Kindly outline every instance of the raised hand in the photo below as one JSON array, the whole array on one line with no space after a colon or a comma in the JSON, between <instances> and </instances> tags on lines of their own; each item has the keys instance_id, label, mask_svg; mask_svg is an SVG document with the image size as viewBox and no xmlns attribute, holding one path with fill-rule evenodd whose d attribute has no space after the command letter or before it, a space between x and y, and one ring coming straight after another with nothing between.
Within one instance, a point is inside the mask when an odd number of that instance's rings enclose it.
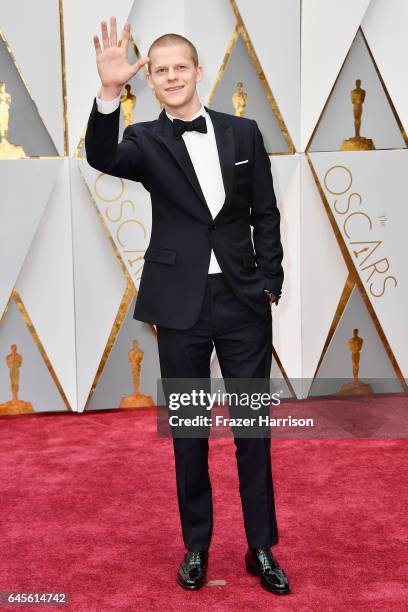
<instances>
[{"instance_id":1,"label":"raised hand","mask_svg":"<svg viewBox=\"0 0 408 612\"><path fill-rule=\"evenodd\" d=\"M110 17L110 38L108 33L107 22L102 20L101 24L103 51L97 34L93 36L93 40L96 53L96 60L98 72L102 83L101 92L101 97L106 98L118 96L124 84L128 82L146 63L150 61L148 57L141 57L138 61L133 64L129 64L127 55L130 36L130 23L126 21L123 31L123 35L120 46L117 46L117 26L115 17Z\"/></svg>"}]
</instances>

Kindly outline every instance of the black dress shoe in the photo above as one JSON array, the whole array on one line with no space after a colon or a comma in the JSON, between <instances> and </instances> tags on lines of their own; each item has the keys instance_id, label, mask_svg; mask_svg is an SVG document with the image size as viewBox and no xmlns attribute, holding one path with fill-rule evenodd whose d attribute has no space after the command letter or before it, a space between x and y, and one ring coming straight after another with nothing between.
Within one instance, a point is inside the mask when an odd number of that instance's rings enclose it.
<instances>
[{"instance_id":1,"label":"black dress shoe","mask_svg":"<svg viewBox=\"0 0 408 612\"><path fill-rule=\"evenodd\" d=\"M188 551L185 555L184 559L179 568L177 576L177 583L184 588L192 590L200 588L204 584L208 561L208 551L199 551L201 552Z\"/></svg>"},{"instance_id":2,"label":"black dress shoe","mask_svg":"<svg viewBox=\"0 0 408 612\"><path fill-rule=\"evenodd\" d=\"M245 558L246 568L248 572L254 575L260 576L261 580L261 586L268 591L279 594L289 593L290 589L287 577L277 561L269 549L256 548L258 549L248 549Z\"/></svg>"}]
</instances>

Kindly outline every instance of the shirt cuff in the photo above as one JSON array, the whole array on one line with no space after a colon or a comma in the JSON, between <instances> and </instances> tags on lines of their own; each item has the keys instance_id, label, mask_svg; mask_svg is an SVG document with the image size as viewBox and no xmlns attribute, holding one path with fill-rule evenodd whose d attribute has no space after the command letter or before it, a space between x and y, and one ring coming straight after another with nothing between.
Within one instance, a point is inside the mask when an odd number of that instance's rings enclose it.
<instances>
[{"instance_id":1,"label":"shirt cuff","mask_svg":"<svg viewBox=\"0 0 408 612\"><path fill-rule=\"evenodd\" d=\"M120 103L120 95L112 100L103 100L99 98L100 89L96 95L96 99L97 107L98 111L103 114L108 114L113 112L119 107Z\"/></svg>"},{"instance_id":2,"label":"shirt cuff","mask_svg":"<svg viewBox=\"0 0 408 612\"><path fill-rule=\"evenodd\" d=\"M270 298L272 298L274 304L275 303L277 305L281 296L281 291L278 292L269 290L265 288L264 291L268 296Z\"/></svg>"}]
</instances>

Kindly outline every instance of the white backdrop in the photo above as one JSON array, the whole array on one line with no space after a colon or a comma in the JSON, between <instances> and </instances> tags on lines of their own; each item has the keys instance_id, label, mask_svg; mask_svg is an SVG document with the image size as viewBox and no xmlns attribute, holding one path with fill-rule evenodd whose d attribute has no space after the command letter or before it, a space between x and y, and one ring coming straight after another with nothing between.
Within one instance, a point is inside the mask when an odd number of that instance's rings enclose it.
<instances>
[{"instance_id":1,"label":"white backdrop","mask_svg":"<svg viewBox=\"0 0 408 612\"><path fill-rule=\"evenodd\" d=\"M154 328L131 318L145 252L149 242L151 219L150 198L140 184L105 176L92 169L84 158L83 137L95 93L99 86L92 35L100 32L100 21L116 15L120 29L129 17L135 45L130 51L133 62L137 49L144 55L153 39L166 32L182 33L195 43L206 74L198 89L203 103L233 113L229 82L251 83L247 115L258 120L271 156L273 178L282 220L285 280L279 306L272 306L274 361L271 374L289 383L303 378L302 386L293 384L299 397L306 397L318 378L352 378L351 357L347 342L356 326L364 340L359 377L390 379L396 392L404 390L408 369L408 295L406 265L407 173L408 76L406 72L408 3L403 0L214 0L203 3L196 0L44 0L2 0L0 18L0 77L12 97L8 141L23 146L27 159L0 159L0 405L11 399L10 375L6 359L14 342L21 357L19 398L31 403L34 411L104 409L118 406L121 398L133 391L127 352L136 338L144 351L141 390L155 399L159 366ZM359 78L366 93L360 134L374 141L375 151L340 151L341 141L354 136L353 109L349 96ZM139 73L131 85L137 96L134 121L157 117L160 108ZM212 368L213 376L220 376L216 356Z\"/></svg>"}]
</instances>

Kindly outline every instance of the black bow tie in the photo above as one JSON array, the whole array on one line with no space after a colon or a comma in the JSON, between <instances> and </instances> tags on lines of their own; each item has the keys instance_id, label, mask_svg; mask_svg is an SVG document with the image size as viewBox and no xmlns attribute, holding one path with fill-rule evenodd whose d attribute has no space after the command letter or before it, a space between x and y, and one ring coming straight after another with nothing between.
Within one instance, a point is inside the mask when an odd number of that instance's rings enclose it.
<instances>
[{"instance_id":1,"label":"black bow tie","mask_svg":"<svg viewBox=\"0 0 408 612\"><path fill-rule=\"evenodd\" d=\"M203 133L207 133L207 128L205 116L201 115L191 121L185 121L178 119L173 119L172 123L173 125L173 133L176 138L181 138L182 134L186 131L195 131Z\"/></svg>"}]
</instances>

